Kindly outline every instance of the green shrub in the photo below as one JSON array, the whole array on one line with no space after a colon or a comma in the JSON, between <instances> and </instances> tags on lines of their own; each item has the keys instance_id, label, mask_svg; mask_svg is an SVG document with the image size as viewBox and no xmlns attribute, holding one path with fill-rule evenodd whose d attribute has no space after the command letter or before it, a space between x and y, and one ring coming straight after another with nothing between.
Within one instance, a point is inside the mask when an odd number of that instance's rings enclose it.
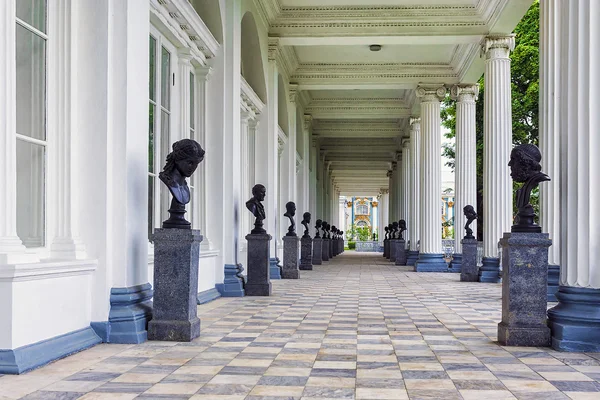
<instances>
[{"instance_id":1,"label":"green shrub","mask_svg":"<svg viewBox=\"0 0 600 400\"><path fill-rule=\"evenodd\" d=\"M348 249L350 249L351 250L356 248L356 242L352 241L349 241L348 244Z\"/></svg>"}]
</instances>

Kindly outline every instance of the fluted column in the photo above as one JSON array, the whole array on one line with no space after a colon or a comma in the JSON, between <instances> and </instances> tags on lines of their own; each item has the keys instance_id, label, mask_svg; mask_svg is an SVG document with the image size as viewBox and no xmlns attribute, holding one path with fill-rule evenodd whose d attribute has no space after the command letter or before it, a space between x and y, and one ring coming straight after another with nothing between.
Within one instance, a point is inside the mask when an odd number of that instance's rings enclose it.
<instances>
[{"instance_id":1,"label":"fluted column","mask_svg":"<svg viewBox=\"0 0 600 400\"><path fill-rule=\"evenodd\" d=\"M455 217L454 222L455 246L453 263L453 268L460 268L462 257L462 246L461 241L465 235L464 227L466 220L462 209L467 205L471 205L477 210L476 162L476 108L475 104L479 91L479 84L455 85L451 90L451 97L456 100L456 152L455 175ZM471 225L472 231L477 232L476 220Z\"/></svg>"},{"instance_id":2,"label":"fluted column","mask_svg":"<svg viewBox=\"0 0 600 400\"><path fill-rule=\"evenodd\" d=\"M539 143L542 156L542 170L553 179L540 186L540 224L544 232L548 234L553 243L548 252L548 301L557 301L554 294L558 288L560 257L560 165L560 77L560 41L556 38L560 31L560 16L557 11L560 0L547 0L540 3L540 84Z\"/></svg>"},{"instance_id":3,"label":"fluted column","mask_svg":"<svg viewBox=\"0 0 600 400\"><path fill-rule=\"evenodd\" d=\"M440 102L447 92L443 85L420 85L415 92L420 101L422 137L421 148L421 179L422 185L420 189L421 213L420 219L421 223L421 241L419 258L416 264L416 271L447 271L447 265L443 257L442 247L441 216L441 131Z\"/></svg>"},{"instance_id":4,"label":"fluted column","mask_svg":"<svg viewBox=\"0 0 600 400\"><path fill-rule=\"evenodd\" d=\"M484 135L483 208L484 239L483 265L479 272L481 282L500 282L498 248L498 242L504 232L509 232L512 222L512 184L508 164L512 147L512 117L511 106L510 53L514 48L515 43L514 36L505 36L501 37L486 37L482 44L482 53L485 57Z\"/></svg>"},{"instance_id":5,"label":"fluted column","mask_svg":"<svg viewBox=\"0 0 600 400\"><path fill-rule=\"evenodd\" d=\"M418 257L418 242L420 238L420 159L420 118L410 118L410 145L409 149L410 157L410 183L409 196L414 200L410 202L410 215L408 223L408 237L410 241L410 246L407 264L414 265Z\"/></svg>"},{"instance_id":6,"label":"fluted column","mask_svg":"<svg viewBox=\"0 0 600 400\"><path fill-rule=\"evenodd\" d=\"M596 131L600 123L599 102L600 84L600 55L597 50L600 45L600 3L595 0L562 0L548 3L552 14L560 17L560 32L552 37L561 44L558 53L553 56L545 54L541 57L551 56L553 62L557 62L560 73L560 94L559 119L556 130L560 139L557 144L560 148L560 213L556 217L560 218L561 238L560 286L556 296L560 304L548 311L550 327L552 331L552 346L556 349L570 351L600 352L600 210L598 206L600 200L600 137ZM541 18L550 18L545 8ZM544 82L541 88L547 88L551 83Z\"/></svg>"},{"instance_id":7,"label":"fluted column","mask_svg":"<svg viewBox=\"0 0 600 400\"><path fill-rule=\"evenodd\" d=\"M395 193L394 174L393 165L392 168L387 172L387 176L389 181L389 196L388 215L388 219L387 224L391 223L395 217L394 207L395 201ZM395 165L395 162L391 163Z\"/></svg>"},{"instance_id":8,"label":"fluted column","mask_svg":"<svg viewBox=\"0 0 600 400\"><path fill-rule=\"evenodd\" d=\"M410 139L403 139L402 144L402 171L401 169L402 177L402 207L401 212L400 219L404 219L408 223L410 212L410 203L412 199L410 192Z\"/></svg>"},{"instance_id":9,"label":"fluted column","mask_svg":"<svg viewBox=\"0 0 600 400\"><path fill-rule=\"evenodd\" d=\"M402 184L403 186L402 179L403 174L402 167L401 152L397 152L396 159L397 157L396 169L394 173L395 175L395 180L396 200L397 198L396 207L396 212L395 221L399 221L402 217L401 213L402 213L403 204L404 200L403 196L404 196L402 189L403 189Z\"/></svg>"}]
</instances>

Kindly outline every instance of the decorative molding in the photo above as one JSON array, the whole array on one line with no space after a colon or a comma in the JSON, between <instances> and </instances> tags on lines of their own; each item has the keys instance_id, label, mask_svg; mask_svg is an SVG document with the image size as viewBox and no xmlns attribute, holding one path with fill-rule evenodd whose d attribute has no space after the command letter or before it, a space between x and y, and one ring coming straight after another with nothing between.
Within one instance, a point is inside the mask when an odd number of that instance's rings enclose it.
<instances>
[{"instance_id":1,"label":"decorative molding","mask_svg":"<svg viewBox=\"0 0 600 400\"><path fill-rule=\"evenodd\" d=\"M515 34L504 36L488 36L483 38L481 42L481 57L486 57L486 59L495 58L508 58L509 54L514 50L515 46Z\"/></svg>"},{"instance_id":2,"label":"decorative molding","mask_svg":"<svg viewBox=\"0 0 600 400\"><path fill-rule=\"evenodd\" d=\"M280 39L277 37L268 36L268 60L271 61L277 61L281 48L280 43Z\"/></svg>"},{"instance_id":3,"label":"decorative molding","mask_svg":"<svg viewBox=\"0 0 600 400\"><path fill-rule=\"evenodd\" d=\"M445 85L433 84L420 84L415 91L417 98L419 98L421 102L438 102L444 99L447 92Z\"/></svg>"},{"instance_id":4,"label":"decorative molding","mask_svg":"<svg viewBox=\"0 0 600 400\"><path fill-rule=\"evenodd\" d=\"M281 136L278 136L278 155L280 158L282 154L285 147L285 142Z\"/></svg>"},{"instance_id":5,"label":"decorative molding","mask_svg":"<svg viewBox=\"0 0 600 400\"><path fill-rule=\"evenodd\" d=\"M310 130L312 126L313 120L313 119L312 115L308 114L304 114L303 119L303 128L306 130Z\"/></svg>"},{"instance_id":6,"label":"decorative molding","mask_svg":"<svg viewBox=\"0 0 600 400\"><path fill-rule=\"evenodd\" d=\"M260 115L265 106L258 96L244 78L244 77L240 75L241 82L240 86L241 98L243 103L245 103L246 107L251 110L257 115Z\"/></svg>"},{"instance_id":7,"label":"decorative molding","mask_svg":"<svg viewBox=\"0 0 600 400\"><path fill-rule=\"evenodd\" d=\"M408 138L403 138L402 141L402 148L405 149L409 149L410 143L410 139Z\"/></svg>"},{"instance_id":8,"label":"decorative molding","mask_svg":"<svg viewBox=\"0 0 600 400\"><path fill-rule=\"evenodd\" d=\"M65 260L59 261L42 262L30 264L23 264L5 265L0 268L0 282L17 282L47 279L54 279L62 277L67 277L81 275L90 275L97 269L98 260Z\"/></svg>"},{"instance_id":9,"label":"decorative molding","mask_svg":"<svg viewBox=\"0 0 600 400\"><path fill-rule=\"evenodd\" d=\"M460 102L476 102L478 98L479 90L479 84L462 84L460 85L455 85L451 87L450 91L450 95L452 99Z\"/></svg>"},{"instance_id":10,"label":"decorative molding","mask_svg":"<svg viewBox=\"0 0 600 400\"><path fill-rule=\"evenodd\" d=\"M289 91L289 101L293 103L296 103L298 96L299 92L298 91L298 85L294 83L289 83L288 89Z\"/></svg>"}]
</instances>

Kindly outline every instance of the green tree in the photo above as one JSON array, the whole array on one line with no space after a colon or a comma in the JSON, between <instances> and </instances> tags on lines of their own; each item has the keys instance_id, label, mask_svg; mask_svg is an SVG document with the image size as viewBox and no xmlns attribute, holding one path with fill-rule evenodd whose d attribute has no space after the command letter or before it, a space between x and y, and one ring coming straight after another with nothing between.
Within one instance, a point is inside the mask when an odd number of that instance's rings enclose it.
<instances>
[{"instance_id":1,"label":"green tree","mask_svg":"<svg viewBox=\"0 0 600 400\"><path fill-rule=\"evenodd\" d=\"M526 143L538 144L539 126L539 0L536 0L519 23L515 29L515 48L511 55L511 79L513 143L515 145ZM483 126L484 81L483 76L479 79L480 94L476 103L476 116L477 188L478 194L477 207L479 215L484 217L483 202ZM441 114L442 124L449 131L444 135L448 138L454 138L456 126L456 103L448 97L443 101ZM445 144L441 153L450 160L445 164L454 169L455 161L455 145ZM532 194L532 203L537 212L538 205L537 201L538 197L537 191ZM478 237L481 241L483 224L478 224Z\"/></svg>"}]
</instances>

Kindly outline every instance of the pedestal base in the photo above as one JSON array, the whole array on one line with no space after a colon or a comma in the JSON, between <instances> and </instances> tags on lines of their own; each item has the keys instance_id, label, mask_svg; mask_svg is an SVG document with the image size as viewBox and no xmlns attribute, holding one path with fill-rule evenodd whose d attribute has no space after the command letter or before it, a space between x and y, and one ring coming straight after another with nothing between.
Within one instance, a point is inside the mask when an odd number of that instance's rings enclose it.
<instances>
[{"instance_id":1,"label":"pedestal base","mask_svg":"<svg viewBox=\"0 0 600 400\"><path fill-rule=\"evenodd\" d=\"M322 239L322 260L325 261L329 261L329 244L330 240L328 239Z\"/></svg>"},{"instance_id":2,"label":"pedestal base","mask_svg":"<svg viewBox=\"0 0 600 400\"><path fill-rule=\"evenodd\" d=\"M452 259L450 263L449 262L449 267L448 272L455 273L461 273L462 265L462 254L460 253L455 253L452 255Z\"/></svg>"},{"instance_id":3,"label":"pedestal base","mask_svg":"<svg viewBox=\"0 0 600 400\"><path fill-rule=\"evenodd\" d=\"M547 289L547 271L548 249L552 242L548 238L548 234L540 233L511 232L505 234L500 241L502 248L502 321L498 326L498 340L500 344L507 346L550 346L550 330L546 323Z\"/></svg>"},{"instance_id":4,"label":"pedestal base","mask_svg":"<svg viewBox=\"0 0 600 400\"><path fill-rule=\"evenodd\" d=\"M560 286L556 294L558 305L548 310L548 325L551 330L551 345L555 350L573 352L585 352L600 353L600 289L582 288Z\"/></svg>"},{"instance_id":5,"label":"pedestal base","mask_svg":"<svg viewBox=\"0 0 600 400\"><path fill-rule=\"evenodd\" d=\"M153 318L148 325L148 339L152 340L189 342L200 335L200 321L197 316L198 270L200 244L203 238L199 230L183 229L156 229L154 235L154 301Z\"/></svg>"},{"instance_id":6,"label":"pedestal base","mask_svg":"<svg viewBox=\"0 0 600 400\"><path fill-rule=\"evenodd\" d=\"M217 284L216 287L220 294L224 297L242 297L245 295L244 286L244 282L242 274L242 269L241 265L226 264L224 268L224 280L223 284Z\"/></svg>"},{"instance_id":7,"label":"pedestal base","mask_svg":"<svg viewBox=\"0 0 600 400\"><path fill-rule=\"evenodd\" d=\"M560 266L556 265L548 265L548 276L547 299L548 302L557 302L558 300L555 295L559 288Z\"/></svg>"},{"instance_id":8,"label":"pedestal base","mask_svg":"<svg viewBox=\"0 0 600 400\"><path fill-rule=\"evenodd\" d=\"M390 239L389 244L390 242L390 254L389 261L395 263L396 259L397 243L397 239Z\"/></svg>"},{"instance_id":9,"label":"pedestal base","mask_svg":"<svg viewBox=\"0 0 600 400\"><path fill-rule=\"evenodd\" d=\"M273 258L270 258L269 262L270 268L270 280L277 280L282 279L281 272L282 267L279 265L280 261L281 260L277 257Z\"/></svg>"},{"instance_id":10,"label":"pedestal base","mask_svg":"<svg viewBox=\"0 0 600 400\"><path fill-rule=\"evenodd\" d=\"M447 264L442 254L432 254L420 253L417 261L415 264L415 272L447 272L448 268Z\"/></svg>"},{"instance_id":11,"label":"pedestal base","mask_svg":"<svg viewBox=\"0 0 600 400\"><path fill-rule=\"evenodd\" d=\"M248 234L246 238L248 245L247 255L248 259L247 265L248 269L247 282L245 286L245 292L246 296L271 296L270 269L269 246L272 237L267 234Z\"/></svg>"},{"instance_id":12,"label":"pedestal base","mask_svg":"<svg viewBox=\"0 0 600 400\"><path fill-rule=\"evenodd\" d=\"M323 242L322 238L313 238L312 241L313 249L312 260L312 264L315 265L321 265L322 263L322 242Z\"/></svg>"},{"instance_id":13,"label":"pedestal base","mask_svg":"<svg viewBox=\"0 0 600 400\"><path fill-rule=\"evenodd\" d=\"M479 278L479 282L488 283L498 283L501 281L500 272L499 258L485 257L482 260L482 265L478 272Z\"/></svg>"},{"instance_id":14,"label":"pedestal base","mask_svg":"<svg viewBox=\"0 0 600 400\"><path fill-rule=\"evenodd\" d=\"M313 270L312 259L312 253L313 241L310 237L306 238L304 236L301 240L301 252L299 270Z\"/></svg>"},{"instance_id":15,"label":"pedestal base","mask_svg":"<svg viewBox=\"0 0 600 400\"><path fill-rule=\"evenodd\" d=\"M462 239L461 271L460 280L464 282L479 282L479 268L477 264L477 239Z\"/></svg>"},{"instance_id":16,"label":"pedestal base","mask_svg":"<svg viewBox=\"0 0 600 400\"><path fill-rule=\"evenodd\" d=\"M416 263L419 257L419 251L415 251L411 250L408 252L407 261L407 265L410 266L414 266Z\"/></svg>"},{"instance_id":17,"label":"pedestal base","mask_svg":"<svg viewBox=\"0 0 600 400\"><path fill-rule=\"evenodd\" d=\"M407 262L407 252L406 247L405 249L406 244L405 240L397 240L396 243L396 258L395 265L400 266L405 266Z\"/></svg>"},{"instance_id":18,"label":"pedestal base","mask_svg":"<svg viewBox=\"0 0 600 400\"><path fill-rule=\"evenodd\" d=\"M299 245L300 239L296 236L286 236L282 238L284 243L283 258L282 279L299 279Z\"/></svg>"},{"instance_id":19,"label":"pedestal base","mask_svg":"<svg viewBox=\"0 0 600 400\"><path fill-rule=\"evenodd\" d=\"M385 239L384 242L384 252L383 257L387 259L391 258L390 257L390 241L389 239Z\"/></svg>"}]
</instances>

